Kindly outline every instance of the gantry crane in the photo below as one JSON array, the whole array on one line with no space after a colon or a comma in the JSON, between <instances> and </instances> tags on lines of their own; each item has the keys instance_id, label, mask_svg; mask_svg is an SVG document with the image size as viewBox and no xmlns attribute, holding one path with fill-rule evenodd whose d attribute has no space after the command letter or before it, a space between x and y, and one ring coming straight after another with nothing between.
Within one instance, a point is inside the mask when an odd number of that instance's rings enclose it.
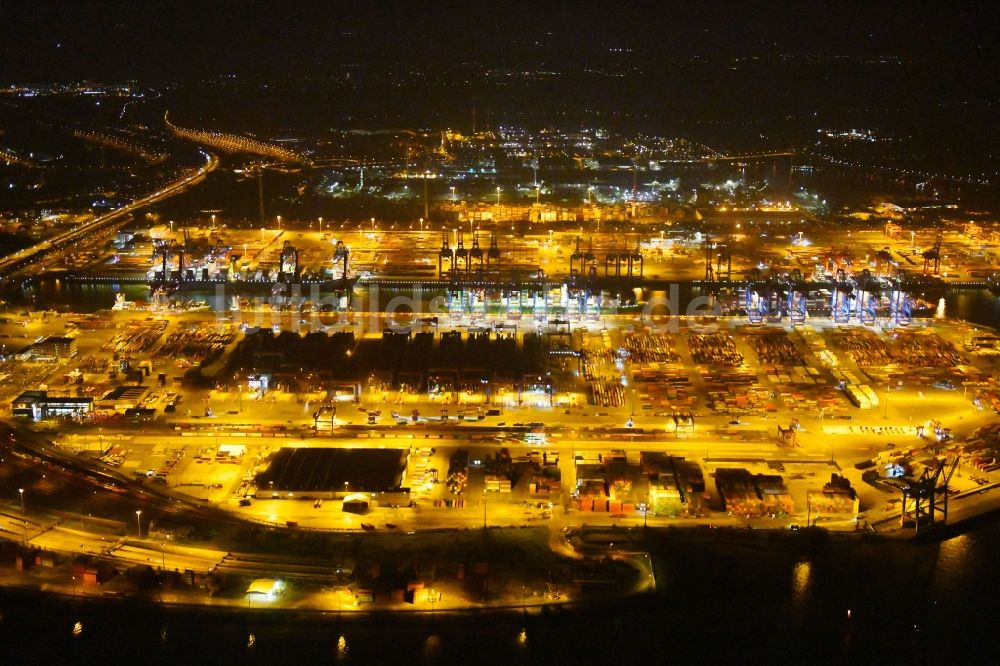
<instances>
[{"instance_id":1,"label":"gantry crane","mask_svg":"<svg viewBox=\"0 0 1000 666\"><path fill-rule=\"evenodd\" d=\"M923 252L922 255L924 260L923 265L923 273L927 273L929 266L933 266L932 274L938 274L940 267L940 253L942 241L942 233L939 232L933 247Z\"/></svg>"},{"instance_id":2,"label":"gantry crane","mask_svg":"<svg viewBox=\"0 0 1000 666\"><path fill-rule=\"evenodd\" d=\"M495 233L491 233L491 243L486 255L486 262L488 267L493 262L499 262L501 255L497 242L497 238Z\"/></svg>"},{"instance_id":3,"label":"gantry crane","mask_svg":"<svg viewBox=\"0 0 1000 666\"><path fill-rule=\"evenodd\" d=\"M709 236L706 235L704 240L705 256L705 282L715 282L715 270L713 266L713 252L715 245L711 240Z\"/></svg>"},{"instance_id":4,"label":"gantry crane","mask_svg":"<svg viewBox=\"0 0 1000 666\"><path fill-rule=\"evenodd\" d=\"M732 261L732 255L728 238L727 242L718 246L720 250L716 258L716 267L715 272L716 276L719 280L723 280L727 282L731 281ZM725 271L722 270L725 266Z\"/></svg>"},{"instance_id":5,"label":"gantry crane","mask_svg":"<svg viewBox=\"0 0 1000 666\"><path fill-rule=\"evenodd\" d=\"M464 269L467 274L469 271L469 251L464 246L464 238L460 234L457 241L457 246L454 252L454 261L456 269L459 267L459 261L464 265Z\"/></svg>"},{"instance_id":6,"label":"gantry crane","mask_svg":"<svg viewBox=\"0 0 1000 666\"><path fill-rule=\"evenodd\" d=\"M349 270L349 261L350 251L348 247L344 244L342 240L338 240L335 249L333 260L334 264L342 263L342 279L346 280L348 278Z\"/></svg>"},{"instance_id":7,"label":"gantry crane","mask_svg":"<svg viewBox=\"0 0 1000 666\"><path fill-rule=\"evenodd\" d=\"M449 273L453 272L455 258L454 253L450 246L447 233L444 233L442 237L442 244L438 254L438 274L440 278L443 273L443 262L447 260Z\"/></svg>"},{"instance_id":8,"label":"gantry crane","mask_svg":"<svg viewBox=\"0 0 1000 666\"><path fill-rule=\"evenodd\" d=\"M912 526L916 534L934 527L938 522L946 524L948 513L948 484L958 465L960 459L957 455L950 463L946 458L938 459L933 466L925 467L919 478L908 480L903 488L903 496L901 520L901 527Z\"/></svg>"},{"instance_id":9,"label":"gantry crane","mask_svg":"<svg viewBox=\"0 0 1000 666\"><path fill-rule=\"evenodd\" d=\"M476 266L476 271L481 274L483 269L484 252L481 248L479 242L479 233L475 232L473 235L472 246L469 252L468 262L469 266L468 271L474 263Z\"/></svg>"}]
</instances>

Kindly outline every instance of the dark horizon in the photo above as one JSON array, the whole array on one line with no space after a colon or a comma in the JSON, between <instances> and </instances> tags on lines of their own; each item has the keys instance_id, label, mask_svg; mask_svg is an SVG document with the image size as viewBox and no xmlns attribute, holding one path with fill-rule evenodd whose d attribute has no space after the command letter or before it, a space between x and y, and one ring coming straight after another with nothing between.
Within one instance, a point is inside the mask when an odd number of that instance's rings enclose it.
<instances>
[{"instance_id":1,"label":"dark horizon","mask_svg":"<svg viewBox=\"0 0 1000 666\"><path fill-rule=\"evenodd\" d=\"M1000 2L517 0L484 3L383 0L6 0L0 7L0 663L140 660L144 663L316 663L642 663L657 653L690 663L872 661L871 655L971 661L996 651L1000 596L993 594L1000 541Z\"/></svg>"},{"instance_id":2,"label":"dark horizon","mask_svg":"<svg viewBox=\"0 0 1000 666\"><path fill-rule=\"evenodd\" d=\"M316 74L346 64L410 66L431 69L477 64L493 67L527 67L572 70L608 67L648 70L695 58L713 61L798 56L899 59L932 63L944 75L995 94L991 73L998 57L996 34L1000 13L992 3L877 3L862 6L855 3L743 3L633 4L611 6L606 3L508 3L487 7L470 7L454 3L386 3L302 2L290 4L225 1L206 8L200 3L162 3L90 2L74 4L56 2L12 3L0 10L0 57L5 63L3 83L81 80L185 81L227 74L270 76Z\"/></svg>"}]
</instances>

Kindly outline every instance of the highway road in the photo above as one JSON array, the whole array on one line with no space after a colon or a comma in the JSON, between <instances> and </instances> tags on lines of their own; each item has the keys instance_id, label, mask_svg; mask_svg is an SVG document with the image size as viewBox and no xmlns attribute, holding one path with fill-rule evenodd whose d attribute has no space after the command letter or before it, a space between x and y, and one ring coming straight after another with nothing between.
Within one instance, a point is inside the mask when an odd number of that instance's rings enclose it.
<instances>
[{"instance_id":1,"label":"highway road","mask_svg":"<svg viewBox=\"0 0 1000 666\"><path fill-rule=\"evenodd\" d=\"M145 539L123 539L69 527L61 521L34 514L30 512L22 517L15 513L0 513L0 538L21 542L27 541L30 546L44 550L76 555L109 556L125 564L147 564L156 568L190 570L202 572L210 571L222 562L228 553L218 550L185 546Z\"/></svg>"},{"instance_id":2,"label":"highway road","mask_svg":"<svg viewBox=\"0 0 1000 666\"><path fill-rule=\"evenodd\" d=\"M204 572L210 571L220 564L227 554L218 550L177 546L171 544L137 541L129 541L111 549L110 554L116 559L129 564L144 564L157 568L183 571L189 569L193 571Z\"/></svg>"},{"instance_id":3,"label":"highway road","mask_svg":"<svg viewBox=\"0 0 1000 666\"><path fill-rule=\"evenodd\" d=\"M202 166L194 170L186 172L183 176L158 190L121 207L97 217L91 221L10 255L0 260L0 276L9 277L18 271L37 262L52 251L62 249L79 242L98 229L121 218L134 211L166 199L182 192L191 186L200 183L209 173L217 168L219 162L216 156L204 151L200 151L206 162Z\"/></svg>"}]
</instances>

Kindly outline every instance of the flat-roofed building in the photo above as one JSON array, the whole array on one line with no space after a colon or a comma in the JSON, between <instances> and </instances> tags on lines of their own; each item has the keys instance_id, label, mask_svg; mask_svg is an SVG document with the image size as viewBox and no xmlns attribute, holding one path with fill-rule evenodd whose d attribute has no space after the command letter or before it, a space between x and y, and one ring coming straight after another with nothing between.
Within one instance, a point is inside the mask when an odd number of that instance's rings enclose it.
<instances>
[{"instance_id":1,"label":"flat-roofed building","mask_svg":"<svg viewBox=\"0 0 1000 666\"><path fill-rule=\"evenodd\" d=\"M87 397L65 397L49 396L47 391L37 390L33 391L25 391L11 402L12 416L29 418L37 421L52 417L79 417L93 410L93 398Z\"/></svg>"},{"instance_id":2,"label":"flat-roofed building","mask_svg":"<svg viewBox=\"0 0 1000 666\"><path fill-rule=\"evenodd\" d=\"M102 409L122 412L139 407L150 391L149 387L143 386L119 386L107 393L98 401L97 406Z\"/></svg>"},{"instance_id":3,"label":"flat-roofed building","mask_svg":"<svg viewBox=\"0 0 1000 666\"><path fill-rule=\"evenodd\" d=\"M403 488L408 454L408 449L347 449L300 447L291 446L278 449L267 468L256 477L256 497L293 498L339 498L362 493L379 502L408 502L408 488Z\"/></svg>"},{"instance_id":4,"label":"flat-roofed building","mask_svg":"<svg viewBox=\"0 0 1000 666\"><path fill-rule=\"evenodd\" d=\"M18 360L27 360L47 362L54 362L74 357L78 354L77 342L75 338L62 336L48 336L17 353Z\"/></svg>"}]
</instances>

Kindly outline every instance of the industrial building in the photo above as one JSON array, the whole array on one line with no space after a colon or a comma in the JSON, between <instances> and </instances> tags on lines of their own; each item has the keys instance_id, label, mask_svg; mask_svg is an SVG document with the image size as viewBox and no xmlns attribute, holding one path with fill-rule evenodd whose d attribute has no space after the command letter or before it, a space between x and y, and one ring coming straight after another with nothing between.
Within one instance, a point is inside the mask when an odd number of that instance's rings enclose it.
<instances>
[{"instance_id":1,"label":"industrial building","mask_svg":"<svg viewBox=\"0 0 1000 666\"><path fill-rule=\"evenodd\" d=\"M22 350L16 355L17 360L30 361L54 362L71 358L76 356L78 352L76 338L62 336L48 336Z\"/></svg>"},{"instance_id":2,"label":"industrial building","mask_svg":"<svg viewBox=\"0 0 1000 666\"><path fill-rule=\"evenodd\" d=\"M647 505L655 516L698 515L702 509L705 489L703 473L697 463L658 452L642 452L642 469L649 479Z\"/></svg>"},{"instance_id":3,"label":"industrial building","mask_svg":"<svg viewBox=\"0 0 1000 666\"><path fill-rule=\"evenodd\" d=\"M128 410L138 408L149 393L149 387L141 386L120 386L115 388L103 396L97 403L97 408L124 413Z\"/></svg>"},{"instance_id":4,"label":"industrial building","mask_svg":"<svg viewBox=\"0 0 1000 666\"><path fill-rule=\"evenodd\" d=\"M276 452L267 468L256 477L256 497L334 499L362 493L383 504L409 502L409 488L403 488L409 451L405 449L352 449L284 447Z\"/></svg>"},{"instance_id":5,"label":"industrial building","mask_svg":"<svg viewBox=\"0 0 1000 666\"><path fill-rule=\"evenodd\" d=\"M794 513L794 504L781 476L775 475L752 474L745 469L729 468L721 468L716 471L716 486L725 510L732 515L753 518L768 516L786 516Z\"/></svg>"},{"instance_id":6,"label":"industrial building","mask_svg":"<svg viewBox=\"0 0 1000 666\"><path fill-rule=\"evenodd\" d=\"M93 398L87 397L61 397L49 396L47 391L35 390L33 391L25 391L12 402L11 407L13 416L30 418L37 421L53 417L78 417L93 410Z\"/></svg>"},{"instance_id":7,"label":"industrial building","mask_svg":"<svg viewBox=\"0 0 1000 666\"><path fill-rule=\"evenodd\" d=\"M837 474L832 474L830 482L826 483L820 491L814 491L810 490L807 494L807 509L811 517L830 516L846 516L857 517L860 507L860 502L856 492L851 485L849 480Z\"/></svg>"}]
</instances>

